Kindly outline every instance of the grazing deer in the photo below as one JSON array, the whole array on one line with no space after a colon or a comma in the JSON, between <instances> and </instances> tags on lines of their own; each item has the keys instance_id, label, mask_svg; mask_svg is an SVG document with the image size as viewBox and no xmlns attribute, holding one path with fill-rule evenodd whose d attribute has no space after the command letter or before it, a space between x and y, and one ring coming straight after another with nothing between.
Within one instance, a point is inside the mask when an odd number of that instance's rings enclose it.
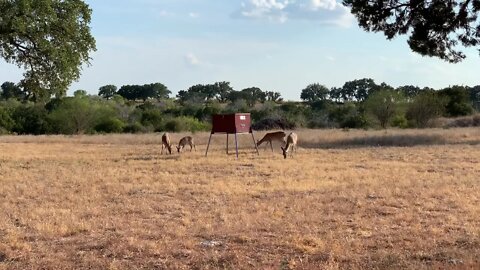
<instances>
[{"instance_id":1,"label":"grazing deer","mask_svg":"<svg viewBox=\"0 0 480 270\"><path fill-rule=\"evenodd\" d=\"M293 157L293 151L297 152L296 151L297 147L297 134L292 132L292 133L289 134L286 139L286 146L281 148L283 152L283 155L286 160L287 156L288 151L289 153L290 148L292 148L292 151L290 151L290 156Z\"/></svg>"},{"instance_id":2,"label":"grazing deer","mask_svg":"<svg viewBox=\"0 0 480 270\"><path fill-rule=\"evenodd\" d=\"M273 141L278 141L283 143L284 144L286 143L285 139L286 133L282 131L277 131L279 132L273 132L265 134L265 135L261 140L257 140L257 147L261 145L261 144L265 142L270 144L272 152L273 152L272 140Z\"/></svg>"},{"instance_id":3,"label":"grazing deer","mask_svg":"<svg viewBox=\"0 0 480 270\"><path fill-rule=\"evenodd\" d=\"M166 148L168 151L170 155L172 151L171 146L171 142L170 137L168 133L164 133L162 136L162 149L161 154L163 155L164 148Z\"/></svg>"},{"instance_id":4,"label":"grazing deer","mask_svg":"<svg viewBox=\"0 0 480 270\"><path fill-rule=\"evenodd\" d=\"M190 147L190 151L192 151L192 147L196 152L196 149L193 138L190 136L185 136L187 137L183 137L179 142L179 145L177 146L177 150L179 154L182 148L183 149L187 143Z\"/></svg>"}]
</instances>

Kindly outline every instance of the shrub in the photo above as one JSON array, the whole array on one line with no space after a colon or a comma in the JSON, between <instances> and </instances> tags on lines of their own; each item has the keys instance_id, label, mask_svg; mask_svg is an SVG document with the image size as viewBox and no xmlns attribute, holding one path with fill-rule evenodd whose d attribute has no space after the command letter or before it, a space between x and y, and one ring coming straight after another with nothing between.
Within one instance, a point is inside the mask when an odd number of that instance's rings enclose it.
<instances>
[{"instance_id":1,"label":"shrub","mask_svg":"<svg viewBox=\"0 0 480 270\"><path fill-rule=\"evenodd\" d=\"M287 119L283 118L265 118L252 124L252 129L255 130L264 130L281 129L283 130L288 129L295 129L297 125L293 122L289 122Z\"/></svg>"},{"instance_id":2,"label":"shrub","mask_svg":"<svg viewBox=\"0 0 480 270\"><path fill-rule=\"evenodd\" d=\"M183 116L181 117L176 117L167 121L162 129L154 130L157 131L161 131L165 130L166 131L174 132L191 131L189 132L204 131L209 130L210 126L208 124L201 122L198 120L192 117Z\"/></svg>"},{"instance_id":3,"label":"shrub","mask_svg":"<svg viewBox=\"0 0 480 270\"><path fill-rule=\"evenodd\" d=\"M438 117L442 115L445 110L445 106L448 101L446 98L439 95L435 92L427 91L419 94L414 98L413 102L408 105L406 116L407 119L412 121L415 127L424 128L430 125L433 119Z\"/></svg>"},{"instance_id":4,"label":"shrub","mask_svg":"<svg viewBox=\"0 0 480 270\"><path fill-rule=\"evenodd\" d=\"M31 134L36 135L43 134L47 133L50 128L50 125L47 118L47 113L46 109L42 106L36 105L22 105L15 108L13 112L11 117L15 125L12 127L12 131L21 134Z\"/></svg>"},{"instance_id":5,"label":"shrub","mask_svg":"<svg viewBox=\"0 0 480 270\"><path fill-rule=\"evenodd\" d=\"M401 114L403 115L397 115L393 118L392 122L392 126L394 127L403 128L407 128L408 126L408 121L405 116L405 115Z\"/></svg>"},{"instance_id":6,"label":"shrub","mask_svg":"<svg viewBox=\"0 0 480 270\"><path fill-rule=\"evenodd\" d=\"M342 104L332 105L329 109L328 113L329 119L335 123L338 123L338 126L342 128L364 128L368 127L368 121L365 116L361 113L355 104L348 102L349 103Z\"/></svg>"},{"instance_id":7,"label":"shrub","mask_svg":"<svg viewBox=\"0 0 480 270\"><path fill-rule=\"evenodd\" d=\"M139 123L137 122L133 122L135 123L128 124L124 126L123 131L123 132L128 133L140 133L145 132L145 128Z\"/></svg>"},{"instance_id":8,"label":"shrub","mask_svg":"<svg viewBox=\"0 0 480 270\"><path fill-rule=\"evenodd\" d=\"M120 133L123 131L125 124L120 120L116 118L109 118L101 121L95 126L95 131L105 133Z\"/></svg>"},{"instance_id":9,"label":"shrub","mask_svg":"<svg viewBox=\"0 0 480 270\"><path fill-rule=\"evenodd\" d=\"M142 112L140 121L143 126L150 126L154 128L152 129L157 129L161 128L163 123L163 119L161 111L157 109L148 109Z\"/></svg>"},{"instance_id":10,"label":"shrub","mask_svg":"<svg viewBox=\"0 0 480 270\"><path fill-rule=\"evenodd\" d=\"M400 110L405 101L403 96L397 92L390 90L381 90L371 94L365 102L365 108L367 113L375 118L378 122L382 128L386 128L390 122L394 117Z\"/></svg>"},{"instance_id":11,"label":"shrub","mask_svg":"<svg viewBox=\"0 0 480 270\"><path fill-rule=\"evenodd\" d=\"M15 124L12 118L11 117L10 113L7 109L0 107L0 134L5 134L10 132L14 126Z\"/></svg>"}]
</instances>

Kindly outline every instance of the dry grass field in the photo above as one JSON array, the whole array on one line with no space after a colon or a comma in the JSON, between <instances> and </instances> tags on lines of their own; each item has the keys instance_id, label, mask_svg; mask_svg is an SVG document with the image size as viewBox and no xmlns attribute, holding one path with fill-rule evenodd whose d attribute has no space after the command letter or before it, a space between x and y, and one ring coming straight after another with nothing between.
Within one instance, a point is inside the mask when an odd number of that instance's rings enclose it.
<instances>
[{"instance_id":1,"label":"dry grass field","mask_svg":"<svg viewBox=\"0 0 480 270\"><path fill-rule=\"evenodd\" d=\"M197 152L168 155L160 155L161 134L138 135L54 136L0 136L0 269L480 269L480 129L400 130L379 131L299 130L299 150L293 158L284 159L277 144L274 153L261 147L259 157L253 152L251 136L240 135L240 157L237 161L233 151L227 156L225 152L225 136L215 135L208 158L204 157L208 133L196 133ZM183 134L171 134L176 142Z\"/></svg>"}]
</instances>

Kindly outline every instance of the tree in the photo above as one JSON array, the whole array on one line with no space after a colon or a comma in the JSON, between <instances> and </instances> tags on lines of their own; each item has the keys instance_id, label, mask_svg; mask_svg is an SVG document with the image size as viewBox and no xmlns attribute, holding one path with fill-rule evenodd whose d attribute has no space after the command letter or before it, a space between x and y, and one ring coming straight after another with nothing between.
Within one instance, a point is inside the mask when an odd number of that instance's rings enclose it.
<instances>
[{"instance_id":1,"label":"tree","mask_svg":"<svg viewBox=\"0 0 480 270\"><path fill-rule=\"evenodd\" d=\"M280 93L278 92L270 91L266 91L265 93L266 101L279 102L283 101L283 98L282 98Z\"/></svg>"},{"instance_id":2,"label":"tree","mask_svg":"<svg viewBox=\"0 0 480 270\"><path fill-rule=\"evenodd\" d=\"M431 1L419 0L379 0L375 1L359 0L343 0L343 4L351 9L351 11L356 17L360 26L367 31L383 32L389 41L399 35L409 35L408 43L411 50L424 56L433 56L454 63L462 61L465 57L464 53L458 50L459 43L465 47L476 46L480 45L480 22L477 17L480 10L480 0L435 0Z\"/></svg>"},{"instance_id":3,"label":"tree","mask_svg":"<svg viewBox=\"0 0 480 270\"><path fill-rule=\"evenodd\" d=\"M480 112L480 85L478 85L473 87L472 87L469 89L470 99L475 109Z\"/></svg>"},{"instance_id":4,"label":"tree","mask_svg":"<svg viewBox=\"0 0 480 270\"><path fill-rule=\"evenodd\" d=\"M466 87L460 86L453 86L440 90L439 93L440 95L445 97L448 99L448 103L446 105L446 109L445 113L449 116L453 117L460 116L470 115L473 111L472 105L469 99L469 93Z\"/></svg>"},{"instance_id":5,"label":"tree","mask_svg":"<svg viewBox=\"0 0 480 270\"><path fill-rule=\"evenodd\" d=\"M99 88L99 90L98 95L108 100L112 98L115 95L117 91L117 87L114 85L106 85Z\"/></svg>"},{"instance_id":6,"label":"tree","mask_svg":"<svg viewBox=\"0 0 480 270\"><path fill-rule=\"evenodd\" d=\"M98 118L100 107L90 98L81 97L75 96L77 97L67 97L62 99L62 101L56 109L49 114L49 118L54 126L55 131L64 134L81 134L91 132L98 121L99 117Z\"/></svg>"},{"instance_id":7,"label":"tree","mask_svg":"<svg viewBox=\"0 0 480 270\"><path fill-rule=\"evenodd\" d=\"M398 87L396 90L403 94L404 96L408 98L412 98L416 96L416 95L420 93L421 89L417 86L410 85L406 85L404 86Z\"/></svg>"},{"instance_id":8,"label":"tree","mask_svg":"<svg viewBox=\"0 0 480 270\"><path fill-rule=\"evenodd\" d=\"M6 100L12 98L18 99L20 99L18 100L26 98L22 90L19 86L12 82L4 82L1 86L1 91L2 89L1 96L2 98Z\"/></svg>"},{"instance_id":9,"label":"tree","mask_svg":"<svg viewBox=\"0 0 480 270\"><path fill-rule=\"evenodd\" d=\"M163 99L168 99L171 92L166 86L161 83L154 83L150 84L144 84L140 91L140 98L144 100L145 101L150 98L154 98L158 100Z\"/></svg>"},{"instance_id":10,"label":"tree","mask_svg":"<svg viewBox=\"0 0 480 270\"><path fill-rule=\"evenodd\" d=\"M389 123L393 118L394 116L398 114L400 109L404 102L404 97L396 91L388 90L379 90L374 93L365 101L365 105L366 111L377 119L379 123L382 128L386 128Z\"/></svg>"},{"instance_id":11,"label":"tree","mask_svg":"<svg viewBox=\"0 0 480 270\"><path fill-rule=\"evenodd\" d=\"M242 90L241 91L248 105L248 106L253 107L257 101L264 102L266 99L265 93L259 88L257 87L250 87Z\"/></svg>"},{"instance_id":12,"label":"tree","mask_svg":"<svg viewBox=\"0 0 480 270\"><path fill-rule=\"evenodd\" d=\"M67 89L71 82L79 78L82 64L89 63L91 52L96 50L95 41L90 32L91 8L81 0L11 0L0 2L0 56L9 62L25 69L24 77L20 83L34 98L48 97L53 94L61 96L65 94Z\"/></svg>"},{"instance_id":13,"label":"tree","mask_svg":"<svg viewBox=\"0 0 480 270\"><path fill-rule=\"evenodd\" d=\"M77 90L73 93L74 95L74 97L82 98L84 97L88 97L88 94L86 90Z\"/></svg>"},{"instance_id":14,"label":"tree","mask_svg":"<svg viewBox=\"0 0 480 270\"><path fill-rule=\"evenodd\" d=\"M226 82L225 81L221 82L217 82L214 84L216 97L218 101L222 102L226 102L228 100L228 96L233 90L234 89L230 86L230 82Z\"/></svg>"},{"instance_id":15,"label":"tree","mask_svg":"<svg viewBox=\"0 0 480 270\"><path fill-rule=\"evenodd\" d=\"M365 79L360 79L347 82L344 85L339 91L338 95L340 99L344 102L353 101L364 101L370 94L381 88L374 81L373 79L367 78L363 78Z\"/></svg>"},{"instance_id":16,"label":"tree","mask_svg":"<svg viewBox=\"0 0 480 270\"><path fill-rule=\"evenodd\" d=\"M330 91L327 87L318 83L308 85L305 89L302 90L300 98L303 100L311 103L322 100L326 100Z\"/></svg>"},{"instance_id":17,"label":"tree","mask_svg":"<svg viewBox=\"0 0 480 270\"><path fill-rule=\"evenodd\" d=\"M407 110L406 117L415 124L416 127L422 128L426 127L430 124L431 120L438 117L442 115L445 110L445 106L448 101L445 97L441 97L438 92L426 90L421 92L416 96L414 98L411 104L409 104Z\"/></svg>"}]
</instances>

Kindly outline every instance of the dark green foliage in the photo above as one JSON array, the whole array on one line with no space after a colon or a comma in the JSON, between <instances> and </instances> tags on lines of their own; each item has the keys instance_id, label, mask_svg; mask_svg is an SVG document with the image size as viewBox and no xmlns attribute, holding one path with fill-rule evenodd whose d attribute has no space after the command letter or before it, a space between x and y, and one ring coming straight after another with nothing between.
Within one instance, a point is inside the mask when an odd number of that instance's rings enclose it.
<instances>
[{"instance_id":1,"label":"dark green foliage","mask_svg":"<svg viewBox=\"0 0 480 270\"><path fill-rule=\"evenodd\" d=\"M149 99L156 99L158 100L163 99L167 99L171 91L164 85L160 83L152 83L154 84L136 85L124 85L118 90L117 94L128 100L133 100L131 101L139 100L143 100L144 102Z\"/></svg>"},{"instance_id":2,"label":"dark green foliage","mask_svg":"<svg viewBox=\"0 0 480 270\"><path fill-rule=\"evenodd\" d=\"M125 125L123 129L123 132L128 133L140 133L145 131L143 126L139 123L137 122L133 122L135 123Z\"/></svg>"},{"instance_id":3,"label":"dark green foliage","mask_svg":"<svg viewBox=\"0 0 480 270\"><path fill-rule=\"evenodd\" d=\"M105 133L121 133L124 129L125 125L120 119L114 118L108 118L100 121L94 128L96 132Z\"/></svg>"},{"instance_id":4,"label":"dark green foliage","mask_svg":"<svg viewBox=\"0 0 480 270\"><path fill-rule=\"evenodd\" d=\"M303 100L312 103L314 102L326 100L330 91L327 87L318 83L308 85L305 89L302 90L300 97Z\"/></svg>"},{"instance_id":5,"label":"dark green foliage","mask_svg":"<svg viewBox=\"0 0 480 270\"><path fill-rule=\"evenodd\" d=\"M373 79L365 78L357 80L350 81L345 83L342 88L334 88L331 93L333 99L338 100L342 102L361 101L365 100L369 95L378 90L382 88L374 82Z\"/></svg>"},{"instance_id":6,"label":"dark green foliage","mask_svg":"<svg viewBox=\"0 0 480 270\"><path fill-rule=\"evenodd\" d=\"M21 105L15 108L11 116L11 118L15 124L12 126L12 131L18 134L30 134L37 135L44 134L48 133L50 125L48 121L47 110L43 106L39 105L35 105L25 104L26 105Z\"/></svg>"},{"instance_id":7,"label":"dark green foliage","mask_svg":"<svg viewBox=\"0 0 480 270\"><path fill-rule=\"evenodd\" d=\"M260 88L256 87L251 87L241 90L241 94L242 93L244 98L248 105L248 106L253 107L256 103L257 102L265 102L266 100L266 95Z\"/></svg>"},{"instance_id":8,"label":"dark green foliage","mask_svg":"<svg viewBox=\"0 0 480 270\"><path fill-rule=\"evenodd\" d=\"M425 56L434 56L450 62L459 62L465 58L465 54L457 49L460 44L467 47L480 45L480 22L477 17L480 10L480 0L436 0L432 1L416 0L380 0L376 1L358 0L343 0L343 4L351 9L351 11L356 17L360 26L367 31L383 32L388 39L392 39L399 35L409 35L408 43L413 51Z\"/></svg>"},{"instance_id":9,"label":"dark green foliage","mask_svg":"<svg viewBox=\"0 0 480 270\"><path fill-rule=\"evenodd\" d=\"M101 87L100 86L98 94L99 96L104 98L108 100L109 99L110 99L115 95L117 91L117 87L114 85L106 85Z\"/></svg>"},{"instance_id":10,"label":"dark green foliage","mask_svg":"<svg viewBox=\"0 0 480 270\"><path fill-rule=\"evenodd\" d=\"M186 90L182 90L178 92L177 97L182 104L186 102L199 102L210 101L214 99L218 101L223 102L227 101L230 94L233 90L231 87L229 82L215 82L217 83L204 85L200 84L192 86Z\"/></svg>"},{"instance_id":11,"label":"dark green foliage","mask_svg":"<svg viewBox=\"0 0 480 270\"><path fill-rule=\"evenodd\" d=\"M82 64L90 61L89 54L96 49L94 39L90 32L91 8L81 0L10 0L8 1L0 1L0 56L7 61L25 69L24 78L20 84L34 100L47 99L52 95L63 96L71 82L79 78Z\"/></svg>"},{"instance_id":12,"label":"dark green foliage","mask_svg":"<svg viewBox=\"0 0 480 270\"><path fill-rule=\"evenodd\" d=\"M11 112L6 108L0 107L0 134L3 134L11 132L13 127L15 126L15 123L11 116Z\"/></svg>"},{"instance_id":13,"label":"dark green foliage","mask_svg":"<svg viewBox=\"0 0 480 270\"><path fill-rule=\"evenodd\" d=\"M266 92L265 93L266 101L279 102L283 101L283 97L282 99L280 92L268 91Z\"/></svg>"},{"instance_id":14,"label":"dark green foliage","mask_svg":"<svg viewBox=\"0 0 480 270\"><path fill-rule=\"evenodd\" d=\"M466 87L460 86L454 86L452 87L446 88L439 91L440 95L448 99L448 103L446 105L445 110L446 116L456 117L457 116L463 116L468 115L473 113L473 108L469 97L469 93Z\"/></svg>"},{"instance_id":15,"label":"dark green foliage","mask_svg":"<svg viewBox=\"0 0 480 270\"><path fill-rule=\"evenodd\" d=\"M163 119L162 112L157 109L153 108L151 109L147 109L142 111L140 122L145 127L149 126L153 127L154 130L159 129L161 129L163 123Z\"/></svg>"},{"instance_id":16,"label":"dark green foliage","mask_svg":"<svg viewBox=\"0 0 480 270\"><path fill-rule=\"evenodd\" d=\"M1 86L1 98L5 100L12 98L19 100L21 100L25 99L25 95L22 90L19 86L12 82L4 82Z\"/></svg>"},{"instance_id":17,"label":"dark green foliage","mask_svg":"<svg viewBox=\"0 0 480 270\"><path fill-rule=\"evenodd\" d=\"M339 104L335 106L330 106L328 113L329 119L334 122L337 123L338 127L345 128L365 128L368 126L368 122L365 117L360 111L359 108L353 103L349 102L344 104Z\"/></svg>"},{"instance_id":18,"label":"dark green foliage","mask_svg":"<svg viewBox=\"0 0 480 270\"><path fill-rule=\"evenodd\" d=\"M480 112L480 85L479 85L469 88L469 93L470 99L474 108L477 112Z\"/></svg>"},{"instance_id":19,"label":"dark green foliage","mask_svg":"<svg viewBox=\"0 0 480 270\"><path fill-rule=\"evenodd\" d=\"M398 87L396 90L401 93L408 99L410 99L414 97L420 93L421 89L417 86L410 85L406 85L404 86Z\"/></svg>"}]
</instances>

